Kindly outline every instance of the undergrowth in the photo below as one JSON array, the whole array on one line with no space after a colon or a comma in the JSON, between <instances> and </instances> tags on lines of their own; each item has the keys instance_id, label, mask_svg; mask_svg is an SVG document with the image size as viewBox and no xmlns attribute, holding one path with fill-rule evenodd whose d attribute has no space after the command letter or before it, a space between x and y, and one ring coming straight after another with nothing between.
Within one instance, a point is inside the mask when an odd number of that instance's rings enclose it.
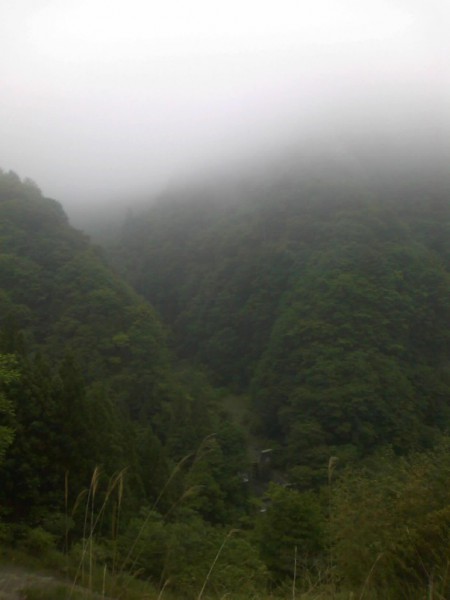
<instances>
[{"instance_id":1,"label":"undergrowth","mask_svg":"<svg viewBox=\"0 0 450 600\"><path fill-rule=\"evenodd\" d=\"M328 485L321 500L325 517L320 529L326 541L320 553L307 557L305 545L293 544L294 534L307 540L312 553L319 538L313 537L317 513L311 496L280 487L271 489L272 506L258 516L263 525L258 529L279 553L267 555L274 565L271 572L258 555L257 529L213 527L202 520L184 503L191 491L180 489L175 510L160 514L157 503L126 519L121 517L126 473L121 472L109 479L103 478L99 469L94 471L89 488L80 494L72 507L66 500L65 530L58 537L43 528L3 524L0 529L3 561L58 573L56 583L48 588L29 585L23 595L29 600L109 599L126 600L203 600L228 598L238 600L444 600L450 597L450 563L448 553L450 541L450 499L447 482L450 475L449 441L445 440L435 451L397 460L390 455L376 457L373 464L336 475L330 468ZM77 538L69 529L77 522L82 534Z\"/></svg>"}]
</instances>

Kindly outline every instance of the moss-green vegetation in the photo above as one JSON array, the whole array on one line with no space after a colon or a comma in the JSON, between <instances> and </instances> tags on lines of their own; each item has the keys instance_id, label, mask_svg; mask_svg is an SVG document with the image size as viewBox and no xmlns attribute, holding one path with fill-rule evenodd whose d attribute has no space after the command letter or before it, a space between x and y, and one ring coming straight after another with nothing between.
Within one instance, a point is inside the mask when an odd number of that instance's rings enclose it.
<instances>
[{"instance_id":1,"label":"moss-green vegetation","mask_svg":"<svg viewBox=\"0 0 450 600\"><path fill-rule=\"evenodd\" d=\"M128 284L108 266L100 250L69 225L61 207L12 173L1 174L0 188L0 538L10 560L33 556L37 568L49 567L61 574L52 587L28 586L27 598L101 597L138 599L269 598L408 600L439 600L450 596L448 553L450 523L449 460L450 390L450 203L443 187L363 185L340 178L237 187L214 203L212 189L191 189L186 199L174 193L144 214L127 220L120 243L110 250L110 259L128 280Z\"/></svg>"},{"instance_id":2,"label":"moss-green vegetation","mask_svg":"<svg viewBox=\"0 0 450 600\"><path fill-rule=\"evenodd\" d=\"M450 195L443 182L414 178L398 181L353 179L325 174L295 180L288 176L273 182L191 188L189 197L174 191L147 212L127 221L119 244L111 248L111 258L129 280L157 309L174 333L178 352L206 366L215 382L251 396L253 428L275 450L273 458L279 467L290 472L289 479L306 488L325 483L328 457L338 455L341 464L361 459L387 443L399 454L428 446L438 430L446 430L450 424L448 367L450 359Z\"/></svg>"}]
</instances>

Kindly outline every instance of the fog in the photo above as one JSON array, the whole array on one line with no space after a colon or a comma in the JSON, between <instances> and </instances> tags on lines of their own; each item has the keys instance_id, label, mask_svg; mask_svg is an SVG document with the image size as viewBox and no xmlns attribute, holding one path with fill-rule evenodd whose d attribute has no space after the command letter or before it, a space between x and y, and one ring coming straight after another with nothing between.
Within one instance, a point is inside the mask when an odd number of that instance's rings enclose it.
<instances>
[{"instance_id":1,"label":"fog","mask_svg":"<svg viewBox=\"0 0 450 600\"><path fill-rule=\"evenodd\" d=\"M358 148L365 146L400 161L402 153L419 161L448 160L450 124L449 7L447 0L258 0L127 0L14 0L0 0L0 53L1 81L0 124L0 166L35 180L46 195L58 199L72 217L96 204L125 203L131 198L154 193L172 182L219 165L241 165L276 154L286 155L291 147L323 147L346 155L348 160L358 160Z\"/></svg>"}]
</instances>

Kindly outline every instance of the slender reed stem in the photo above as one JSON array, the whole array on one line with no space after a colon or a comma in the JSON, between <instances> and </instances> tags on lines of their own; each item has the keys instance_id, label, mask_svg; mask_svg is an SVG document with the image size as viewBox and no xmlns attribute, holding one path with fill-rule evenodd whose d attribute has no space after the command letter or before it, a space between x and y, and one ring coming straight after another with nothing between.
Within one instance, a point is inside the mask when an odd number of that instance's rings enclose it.
<instances>
[{"instance_id":1,"label":"slender reed stem","mask_svg":"<svg viewBox=\"0 0 450 600\"><path fill-rule=\"evenodd\" d=\"M205 589L207 585L213 570L228 540L232 534L237 532L237 529L232 529L227 535L221 545L212 563L204 582L199 594L196 600L201 600Z\"/></svg>"},{"instance_id":2,"label":"slender reed stem","mask_svg":"<svg viewBox=\"0 0 450 600\"><path fill-rule=\"evenodd\" d=\"M296 596L296 587L297 567L297 546L295 546L294 553L294 568L293 579L292 596L293 600L295 600Z\"/></svg>"}]
</instances>

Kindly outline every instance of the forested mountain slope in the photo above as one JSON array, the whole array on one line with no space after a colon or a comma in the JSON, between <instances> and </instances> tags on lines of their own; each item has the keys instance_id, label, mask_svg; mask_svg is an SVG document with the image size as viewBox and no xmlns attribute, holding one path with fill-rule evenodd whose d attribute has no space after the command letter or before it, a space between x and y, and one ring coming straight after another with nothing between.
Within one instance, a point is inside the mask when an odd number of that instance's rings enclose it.
<instances>
[{"instance_id":1,"label":"forested mountain slope","mask_svg":"<svg viewBox=\"0 0 450 600\"><path fill-rule=\"evenodd\" d=\"M156 598L290 597L297 592L306 597L369 596L378 599L420 599L432 589L448 598L449 464L449 407L449 204L445 186L423 181L376 180L331 169L325 179L317 169L305 177L305 172L238 182L229 179L168 192L158 205L127 220L122 237L110 250L110 257L150 303L114 274L87 237L71 228L59 204L43 197L37 187L11 173L0 173L0 530L2 547L44 558L72 575L71 590L78 582L109 597ZM254 447L269 449L250 469L243 433L228 418L225 409L250 398ZM217 383L213 389L204 370Z\"/></svg>"},{"instance_id":2,"label":"forested mountain slope","mask_svg":"<svg viewBox=\"0 0 450 600\"><path fill-rule=\"evenodd\" d=\"M436 430L449 427L450 386L450 196L443 177L434 180L430 172L393 171L383 176L369 169L356 172L335 166L327 171L318 167L240 181L228 179L171 191L145 213L127 218L121 239L110 254L132 285L156 307L167 324L173 329L179 354L196 360L208 368L218 384L251 394L257 432L278 447L278 461L293 468L290 476L307 487L332 453L347 459L365 455L381 445L390 444L399 452L428 444Z\"/></svg>"},{"instance_id":3,"label":"forested mountain slope","mask_svg":"<svg viewBox=\"0 0 450 600\"><path fill-rule=\"evenodd\" d=\"M137 409L152 402L153 390L161 376L167 374L169 367L164 328L149 306L118 278L105 264L98 249L92 246L84 235L70 227L60 204L44 198L32 183L21 183L18 177L10 173L1 176L0 201L1 247L0 266L2 327L7 329L13 327L21 331L27 345L40 350L57 360L69 352L79 364L88 381L99 379L108 381L116 390L121 389L127 404L132 397ZM141 375L139 383L129 373L137 369Z\"/></svg>"},{"instance_id":4,"label":"forested mountain slope","mask_svg":"<svg viewBox=\"0 0 450 600\"><path fill-rule=\"evenodd\" d=\"M126 468L129 509L154 502L164 488L171 466L189 454L195 454L209 435L208 452L214 457L216 473L211 472L208 460L197 461L197 472L185 476L196 478L200 490L202 478L208 478L214 486L214 499L208 501L208 490L191 498L201 512L215 522L225 521L246 503L238 473L245 463L245 449L240 434L220 418L216 395L203 376L176 364L168 348L166 331L155 311L107 266L98 249L81 233L71 228L59 203L43 197L36 185L10 172L0 174L0 355L8 357L5 363L17 376L12 381L0 381L11 404L8 426L15 438L0 465L2 509L10 520L23 519L36 524L63 510L66 477L70 473L71 501L88 485L96 467L107 477ZM165 507L183 492L184 474L159 502ZM223 465L220 457L225 446L231 458L230 467Z\"/></svg>"}]
</instances>

